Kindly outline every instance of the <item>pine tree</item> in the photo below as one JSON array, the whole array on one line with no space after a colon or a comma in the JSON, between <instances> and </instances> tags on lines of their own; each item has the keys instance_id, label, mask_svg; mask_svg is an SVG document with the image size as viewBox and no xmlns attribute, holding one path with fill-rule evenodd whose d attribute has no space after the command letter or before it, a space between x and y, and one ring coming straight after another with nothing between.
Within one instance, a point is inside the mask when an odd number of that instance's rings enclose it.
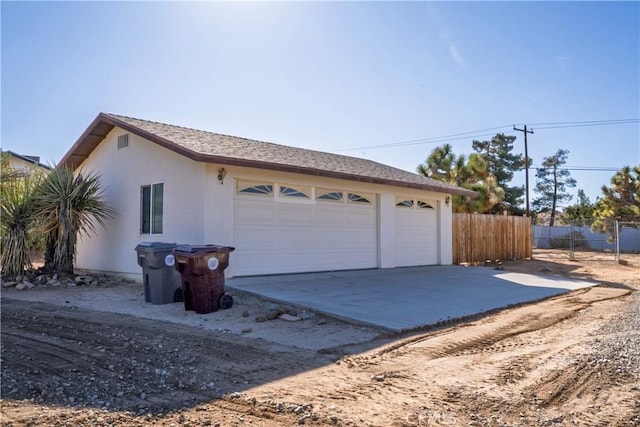
<instances>
[{"instance_id":1,"label":"pine tree","mask_svg":"<svg viewBox=\"0 0 640 427\"><path fill-rule=\"evenodd\" d=\"M543 158L542 166L536 173L537 182L534 191L540 195L533 202L533 207L538 212L550 211L550 226L554 225L556 209L562 204L571 200L572 196L567 191L568 188L572 188L576 186L576 181L570 176L570 172L562 167L566 162L568 150L559 149L554 156Z\"/></svg>"},{"instance_id":2,"label":"pine tree","mask_svg":"<svg viewBox=\"0 0 640 427\"><path fill-rule=\"evenodd\" d=\"M640 165L633 167L625 166L612 177L610 187L602 186L603 197L596 203L594 215L597 219L592 226L592 230L598 230L614 234L613 219L628 222L636 222L640 221Z\"/></svg>"},{"instance_id":3,"label":"pine tree","mask_svg":"<svg viewBox=\"0 0 640 427\"><path fill-rule=\"evenodd\" d=\"M522 213L522 209L518 207L523 203L524 186L509 186L515 172L522 170L525 164L523 155L520 154L516 155L512 153L515 136L509 136L499 133L494 136L491 140L479 141L475 139L472 143L472 148L486 160L488 172L492 174L496 179L497 183L504 191L504 200L493 208L494 213L498 213L506 210L510 213L514 214L518 214Z\"/></svg>"},{"instance_id":4,"label":"pine tree","mask_svg":"<svg viewBox=\"0 0 640 427\"><path fill-rule=\"evenodd\" d=\"M501 202L504 196L504 192L497 184L496 178L488 170L488 165L486 161L481 155L474 153L467 158L463 155L456 156L453 152L451 145L447 144L434 148L425 163L419 165L417 169L418 173L437 180L475 191L477 196L473 198L458 196L453 196L453 211L458 212L490 213L495 206Z\"/></svg>"},{"instance_id":5,"label":"pine tree","mask_svg":"<svg viewBox=\"0 0 640 427\"><path fill-rule=\"evenodd\" d=\"M582 224L593 219L595 206L586 195L582 189L579 189L577 195L577 203L566 207L563 211L563 219L567 222L578 224Z\"/></svg>"}]
</instances>

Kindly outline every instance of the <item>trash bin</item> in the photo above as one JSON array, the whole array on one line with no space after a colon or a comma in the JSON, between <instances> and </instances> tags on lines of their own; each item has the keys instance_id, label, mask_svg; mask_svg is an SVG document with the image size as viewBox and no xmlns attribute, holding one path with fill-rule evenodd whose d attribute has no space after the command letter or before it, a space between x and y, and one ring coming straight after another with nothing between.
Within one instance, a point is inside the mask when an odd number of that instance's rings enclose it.
<instances>
[{"instance_id":1,"label":"trash bin","mask_svg":"<svg viewBox=\"0 0 640 427\"><path fill-rule=\"evenodd\" d=\"M220 308L227 309L231 307L233 303L231 295L225 293L225 282L224 271L229 264L229 253L236 249L232 247L213 245L179 245L172 252L174 259L167 257L167 264L174 263L176 269L181 275L185 310L192 310L200 314L210 313L216 311Z\"/></svg>"},{"instance_id":2,"label":"trash bin","mask_svg":"<svg viewBox=\"0 0 640 427\"><path fill-rule=\"evenodd\" d=\"M181 283L181 276L174 268L166 265L165 261L165 257L170 254L177 245L176 243L152 242L142 242L136 246L138 264L142 267L143 273L143 279L145 294L145 301L157 305L183 301L183 295Z\"/></svg>"}]
</instances>

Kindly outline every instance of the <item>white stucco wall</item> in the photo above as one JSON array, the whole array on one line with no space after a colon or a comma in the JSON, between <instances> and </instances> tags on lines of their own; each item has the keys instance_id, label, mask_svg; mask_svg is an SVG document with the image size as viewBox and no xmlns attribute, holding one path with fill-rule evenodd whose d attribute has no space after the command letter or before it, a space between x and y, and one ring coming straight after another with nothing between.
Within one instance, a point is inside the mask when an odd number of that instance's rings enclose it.
<instances>
[{"instance_id":1,"label":"white stucco wall","mask_svg":"<svg viewBox=\"0 0 640 427\"><path fill-rule=\"evenodd\" d=\"M396 266L395 241L396 194L435 201L438 205L439 245L439 264L452 264L452 223L451 206L445 204L446 194L390 186L250 168L196 162L130 133L128 148L117 150L117 136L126 132L115 127L80 167L84 170L101 173L105 199L118 211L118 217L105 223L105 228L98 226L96 234L79 238L76 260L76 269L118 273L137 279L141 278L141 270L137 263L135 248L142 241L158 241L197 244L210 243L233 246L235 181L239 179L285 183L372 193L377 197L378 223L378 268L392 268ZM140 235L140 186L164 182L163 234ZM219 171L223 167L227 173L222 184L218 179ZM234 274L232 261L226 275L231 278Z\"/></svg>"},{"instance_id":2,"label":"white stucco wall","mask_svg":"<svg viewBox=\"0 0 640 427\"><path fill-rule=\"evenodd\" d=\"M117 150L117 136L126 132L115 127L81 166L81 170L97 172L101 175L105 198L117 212L117 217L106 222L105 228L97 226L97 233L91 236L83 236L79 239L76 260L76 268L81 269L134 274L140 274L140 268L137 263L135 248L142 241L157 241L187 243L203 243L203 198L205 181L205 166L130 133L128 148ZM164 183L163 234L140 235L140 187L157 183Z\"/></svg>"},{"instance_id":3,"label":"white stucco wall","mask_svg":"<svg viewBox=\"0 0 640 427\"><path fill-rule=\"evenodd\" d=\"M452 221L452 203L449 201L448 203L445 201L450 199L449 195L442 195L438 201L438 212L439 232L440 248L439 263L442 265L450 265L453 261L453 251L452 240L453 236Z\"/></svg>"}]
</instances>

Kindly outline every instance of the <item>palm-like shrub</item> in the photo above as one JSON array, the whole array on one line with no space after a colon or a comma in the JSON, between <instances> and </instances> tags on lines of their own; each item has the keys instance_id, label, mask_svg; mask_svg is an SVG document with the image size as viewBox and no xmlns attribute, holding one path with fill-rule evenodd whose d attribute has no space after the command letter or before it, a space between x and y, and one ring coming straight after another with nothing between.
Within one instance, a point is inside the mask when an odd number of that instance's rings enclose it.
<instances>
[{"instance_id":1,"label":"palm-like shrub","mask_svg":"<svg viewBox=\"0 0 640 427\"><path fill-rule=\"evenodd\" d=\"M43 230L46 234L45 268L56 272L73 274L76 244L79 233L91 234L95 232L96 223L103 226L106 219L112 218L115 214L114 210L103 200L100 178L96 173L86 173L82 171L75 173L68 167L59 167L52 171L43 182L35 206L35 213L42 222Z\"/></svg>"},{"instance_id":2,"label":"palm-like shrub","mask_svg":"<svg viewBox=\"0 0 640 427\"><path fill-rule=\"evenodd\" d=\"M0 210L2 243L0 253L0 263L4 275L13 276L24 273L25 268L31 268L29 256L29 235L36 225L36 218L33 214L33 210L39 185L42 175L37 173L28 173L11 169L3 161L0 191L1 205Z\"/></svg>"}]
</instances>

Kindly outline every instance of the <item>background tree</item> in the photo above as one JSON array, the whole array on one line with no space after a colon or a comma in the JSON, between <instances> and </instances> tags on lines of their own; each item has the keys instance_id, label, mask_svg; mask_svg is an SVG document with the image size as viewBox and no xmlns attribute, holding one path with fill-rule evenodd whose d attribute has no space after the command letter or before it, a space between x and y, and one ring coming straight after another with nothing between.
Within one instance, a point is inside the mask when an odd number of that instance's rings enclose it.
<instances>
[{"instance_id":1,"label":"background tree","mask_svg":"<svg viewBox=\"0 0 640 427\"><path fill-rule=\"evenodd\" d=\"M568 206L563 210L563 220L568 223L581 224L592 221L594 217L595 204L591 203L590 199L585 194L581 188L577 194L577 200L576 204Z\"/></svg>"},{"instance_id":2,"label":"background tree","mask_svg":"<svg viewBox=\"0 0 640 427\"><path fill-rule=\"evenodd\" d=\"M459 176L465 164L465 160L464 156L456 156L453 152L452 146L449 143L444 145L435 147L430 154L425 163L421 164L417 167L417 172L422 175L431 178L451 184L458 185Z\"/></svg>"},{"instance_id":3,"label":"background tree","mask_svg":"<svg viewBox=\"0 0 640 427\"><path fill-rule=\"evenodd\" d=\"M611 178L611 187L602 186L603 197L599 199L595 206L594 213L596 219L592 227L593 230L599 230L605 232L609 232L614 235L613 220L615 219L626 222L636 222L640 221L640 165L632 168L628 166L624 167Z\"/></svg>"},{"instance_id":4,"label":"background tree","mask_svg":"<svg viewBox=\"0 0 640 427\"><path fill-rule=\"evenodd\" d=\"M538 212L550 212L550 226L554 225L556 209L563 203L571 200L572 196L567 191L568 188L572 188L576 186L576 181L570 175L570 171L561 168L566 162L568 150L559 149L553 156L544 158L542 163L542 167L538 169L536 174L537 182L534 191L539 194L538 198L534 199L533 204L534 209Z\"/></svg>"},{"instance_id":5,"label":"background tree","mask_svg":"<svg viewBox=\"0 0 640 427\"><path fill-rule=\"evenodd\" d=\"M95 232L95 223L103 225L105 220L114 216L115 212L102 198L100 178L97 174L80 172L76 174L69 168L63 167L55 169L47 176L42 185L42 190L36 201L35 213L43 220L44 230L47 236L45 254L45 269L62 273L73 274L73 268L77 238L79 233L85 233L89 234Z\"/></svg>"},{"instance_id":6,"label":"background tree","mask_svg":"<svg viewBox=\"0 0 640 427\"><path fill-rule=\"evenodd\" d=\"M481 155L473 153L467 158L463 155L455 155L450 144L445 145L434 148L425 163L419 165L417 169L418 173L428 177L464 188L476 191L477 197L473 198L453 195L452 204L454 212L465 212L488 213L503 199L504 195L502 190L497 184L496 178L489 172L487 163Z\"/></svg>"},{"instance_id":7,"label":"background tree","mask_svg":"<svg viewBox=\"0 0 640 427\"><path fill-rule=\"evenodd\" d=\"M502 202L495 205L491 212L496 213L500 213L505 210L512 214L522 214L523 210L519 207L523 202L524 186L509 186L515 172L523 170L525 164L523 155L520 154L516 155L512 153L515 136L507 136L500 133L495 135L492 139L483 141L473 140L472 145L473 150L482 156L487 163L487 169L496 179L497 183L504 191L504 198Z\"/></svg>"}]
</instances>

